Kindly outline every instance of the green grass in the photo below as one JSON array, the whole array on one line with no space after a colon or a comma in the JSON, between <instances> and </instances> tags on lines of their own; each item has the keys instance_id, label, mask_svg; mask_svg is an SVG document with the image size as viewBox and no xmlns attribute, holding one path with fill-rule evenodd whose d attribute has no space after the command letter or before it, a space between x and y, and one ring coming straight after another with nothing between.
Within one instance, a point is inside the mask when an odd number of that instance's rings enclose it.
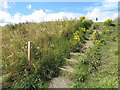
<instances>
[{"instance_id":1,"label":"green grass","mask_svg":"<svg viewBox=\"0 0 120 90\"><path fill-rule=\"evenodd\" d=\"M86 81L83 85L83 87L90 88L118 88L118 57L119 56L115 55L115 51L117 50L117 42L109 42L109 45L104 47L103 46L103 51L102 51L104 55L103 56L101 61L101 65L102 66L98 67L98 72L96 72L90 75L88 80L86 80Z\"/></svg>"},{"instance_id":2,"label":"green grass","mask_svg":"<svg viewBox=\"0 0 120 90\"><path fill-rule=\"evenodd\" d=\"M109 41L106 43L108 43L105 47L104 46L102 50L103 56L101 62L103 66L99 67L99 73L96 73L95 78L94 76L95 81L94 79L94 84L90 83L90 84L94 86L91 87L95 87L96 86L100 88L117 88L118 86L118 55L115 55L115 53L117 50L118 45L118 41L111 41L110 39L112 38L109 36L106 38L110 38ZM112 36L115 36L113 32ZM116 33L117 35L117 32Z\"/></svg>"}]
</instances>

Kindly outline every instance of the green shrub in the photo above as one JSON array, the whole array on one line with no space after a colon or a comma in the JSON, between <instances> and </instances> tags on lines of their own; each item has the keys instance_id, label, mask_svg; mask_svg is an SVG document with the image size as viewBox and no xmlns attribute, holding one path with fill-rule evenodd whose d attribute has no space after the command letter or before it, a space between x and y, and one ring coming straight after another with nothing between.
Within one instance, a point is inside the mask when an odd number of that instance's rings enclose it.
<instances>
[{"instance_id":1,"label":"green shrub","mask_svg":"<svg viewBox=\"0 0 120 90\"><path fill-rule=\"evenodd\" d=\"M114 23L113 22L112 19L108 19L102 23L105 25L110 26Z\"/></svg>"},{"instance_id":2,"label":"green shrub","mask_svg":"<svg viewBox=\"0 0 120 90\"><path fill-rule=\"evenodd\" d=\"M87 19L83 20L81 24L82 26L83 27L87 29L89 29L93 23L92 20L85 20Z\"/></svg>"},{"instance_id":3,"label":"green shrub","mask_svg":"<svg viewBox=\"0 0 120 90\"><path fill-rule=\"evenodd\" d=\"M86 19L85 16L81 16L83 17L80 17L80 21L82 21Z\"/></svg>"},{"instance_id":4,"label":"green shrub","mask_svg":"<svg viewBox=\"0 0 120 90\"><path fill-rule=\"evenodd\" d=\"M92 20L88 20L83 17L81 17L81 19L74 27L75 30L77 30L81 27L87 29L88 29L92 26L93 22Z\"/></svg>"}]
</instances>

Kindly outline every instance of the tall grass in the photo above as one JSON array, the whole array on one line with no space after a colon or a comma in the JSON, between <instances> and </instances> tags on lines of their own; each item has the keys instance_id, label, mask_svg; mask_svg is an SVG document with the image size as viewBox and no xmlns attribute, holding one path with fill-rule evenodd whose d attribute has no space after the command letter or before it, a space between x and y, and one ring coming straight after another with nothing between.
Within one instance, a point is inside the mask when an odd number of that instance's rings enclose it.
<instances>
[{"instance_id":1,"label":"tall grass","mask_svg":"<svg viewBox=\"0 0 120 90\"><path fill-rule=\"evenodd\" d=\"M74 37L73 33L79 29L74 28L76 27L76 23L78 25L80 21L78 20L71 20L69 21L66 20L62 21L47 22L39 23L22 23L14 25L7 25L3 27L2 28L2 50L3 48L2 57L3 79L3 88L31 88L38 87L36 88L45 87L43 81L45 81L49 80L53 77L57 76L59 74L59 70L58 67L61 67L59 66L64 65L64 58L69 58L70 54L68 54L72 51L73 51L77 44L73 37ZM30 41L33 43L32 66L29 66L29 63L27 59L27 42ZM84 34L82 37L84 42L84 39L86 38L83 38Z\"/></svg>"}]
</instances>

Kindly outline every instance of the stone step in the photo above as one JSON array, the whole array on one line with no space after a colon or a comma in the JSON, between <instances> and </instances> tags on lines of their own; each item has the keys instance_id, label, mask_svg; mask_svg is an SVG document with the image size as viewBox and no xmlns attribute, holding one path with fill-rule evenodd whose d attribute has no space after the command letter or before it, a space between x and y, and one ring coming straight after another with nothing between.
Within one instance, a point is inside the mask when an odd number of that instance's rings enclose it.
<instances>
[{"instance_id":1,"label":"stone step","mask_svg":"<svg viewBox=\"0 0 120 90\"><path fill-rule=\"evenodd\" d=\"M85 53L80 52L78 53L70 53L70 55L83 55Z\"/></svg>"},{"instance_id":2,"label":"stone step","mask_svg":"<svg viewBox=\"0 0 120 90\"><path fill-rule=\"evenodd\" d=\"M84 48L88 49L89 48L93 45L92 41L86 41Z\"/></svg>"},{"instance_id":3,"label":"stone step","mask_svg":"<svg viewBox=\"0 0 120 90\"><path fill-rule=\"evenodd\" d=\"M53 78L49 84L49 88L66 88L70 88L71 82L72 84L71 80L70 80L67 78L63 76L60 76ZM60 89L56 89L58 90ZM51 90L52 90L53 89L51 89Z\"/></svg>"},{"instance_id":4,"label":"stone step","mask_svg":"<svg viewBox=\"0 0 120 90\"><path fill-rule=\"evenodd\" d=\"M68 66L62 66L64 67L59 67L60 70L61 68L61 70L73 73L74 71L74 69L72 67Z\"/></svg>"},{"instance_id":5,"label":"stone step","mask_svg":"<svg viewBox=\"0 0 120 90\"><path fill-rule=\"evenodd\" d=\"M71 59L73 58L69 59L66 59L66 61L71 62L76 64L77 63L79 62L75 59Z\"/></svg>"}]
</instances>

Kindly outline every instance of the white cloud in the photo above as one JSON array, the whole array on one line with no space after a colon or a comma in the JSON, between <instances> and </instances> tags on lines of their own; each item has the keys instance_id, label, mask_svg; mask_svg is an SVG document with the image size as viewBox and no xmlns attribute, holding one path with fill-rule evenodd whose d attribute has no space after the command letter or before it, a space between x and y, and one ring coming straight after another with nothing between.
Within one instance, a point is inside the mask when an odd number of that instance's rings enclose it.
<instances>
[{"instance_id":1,"label":"white cloud","mask_svg":"<svg viewBox=\"0 0 120 90\"><path fill-rule=\"evenodd\" d=\"M13 24L15 23L26 22L26 21L31 22L37 22L50 21L54 21L59 19L62 20L67 18L68 19L75 18L79 18L79 17L84 15L77 13L64 12L52 13L46 13L45 10L35 10L32 14L28 15L23 15L19 13L16 13L16 14L12 16L7 12L0 11L0 15L1 14L4 16L0 17L0 20L3 20L3 23L8 23L6 22L10 23L14 23Z\"/></svg>"},{"instance_id":2,"label":"white cloud","mask_svg":"<svg viewBox=\"0 0 120 90\"><path fill-rule=\"evenodd\" d=\"M111 0L108 2L102 2L102 6L101 9L108 10L113 9L117 9L118 7L118 2L111 2L113 0ZM109 0L104 0L107 1ZM116 1L117 0L115 0L115 1Z\"/></svg>"},{"instance_id":3,"label":"white cloud","mask_svg":"<svg viewBox=\"0 0 120 90\"><path fill-rule=\"evenodd\" d=\"M52 10L46 9L45 12L54 12Z\"/></svg>"},{"instance_id":4,"label":"white cloud","mask_svg":"<svg viewBox=\"0 0 120 90\"><path fill-rule=\"evenodd\" d=\"M0 1L0 10L9 8L8 5L8 0L3 0L5 1Z\"/></svg>"},{"instance_id":5,"label":"white cloud","mask_svg":"<svg viewBox=\"0 0 120 90\"><path fill-rule=\"evenodd\" d=\"M66 19L76 18L80 18L78 17L83 16L83 14L77 13L64 12L60 12L58 13L52 13L47 15L45 19L45 21L54 21L59 19L63 20L61 19L65 19L68 18Z\"/></svg>"},{"instance_id":6,"label":"white cloud","mask_svg":"<svg viewBox=\"0 0 120 90\"><path fill-rule=\"evenodd\" d=\"M43 10L37 10L35 11L31 14L26 16L22 16L21 19L22 22L31 21L39 22L46 21L54 21L60 19L68 18L68 19L82 16L82 14L73 13L65 12L51 13L47 14L49 13L47 13Z\"/></svg>"},{"instance_id":7,"label":"white cloud","mask_svg":"<svg viewBox=\"0 0 120 90\"><path fill-rule=\"evenodd\" d=\"M89 7L88 11L89 10L86 16L88 18L93 20L94 22L96 17L97 18L98 18L100 22L105 21L107 19L116 19L118 16L118 2L117 1L119 0L105 0L103 1L101 6L91 7Z\"/></svg>"},{"instance_id":8,"label":"white cloud","mask_svg":"<svg viewBox=\"0 0 120 90\"><path fill-rule=\"evenodd\" d=\"M37 10L32 13L32 14L24 16L21 17L21 22L27 22L25 21L33 22L31 21L35 22L39 22L43 21L46 15L48 15L43 11L45 10Z\"/></svg>"},{"instance_id":9,"label":"white cloud","mask_svg":"<svg viewBox=\"0 0 120 90\"><path fill-rule=\"evenodd\" d=\"M44 8L43 12L53 12L53 10L45 9ZM34 9L34 12L39 10Z\"/></svg>"},{"instance_id":10,"label":"white cloud","mask_svg":"<svg viewBox=\"0 0 120 90\"><path fill-rule=\"evenodd\" d=\"M11 18L11 16L8 12L4 11L0 11L0 22L9 22Z\"/></svg>"},{"instance_id":11,"label":"white cloud","mask_svg":"<svg viewBox=\"0 0 120 90\"><path fill-rule=\"evenodd\" d=\"M8 24L9 23L0 23L0 26L4 26Z\"/></svg>"},{"instance_id":12,"label":"white cloud","mask_svg":"<svg viewBox=\"0 0 120 90\"><path fill-rule=\"evenodd\" d=\"M105 21L107 19L113 19L113 20L117 18L118 13L116 12L108 11L110 12L106 11L103 11L97 8L95 8L92 12L88 12L86 16L88 19L92 19L94 22L96 18L100 19L97 21L101 22Z\"/></svg>"},{"instance_id":13,"label":"white cloud","mask_svg":"<svg viewBox=\"0 0 120 90\"><path fill-rule=\"evenodd\" d=\"M30 5L26 6L27 9L31 9L32 7L32 5Z\"/></svg>"}]
</instances>

